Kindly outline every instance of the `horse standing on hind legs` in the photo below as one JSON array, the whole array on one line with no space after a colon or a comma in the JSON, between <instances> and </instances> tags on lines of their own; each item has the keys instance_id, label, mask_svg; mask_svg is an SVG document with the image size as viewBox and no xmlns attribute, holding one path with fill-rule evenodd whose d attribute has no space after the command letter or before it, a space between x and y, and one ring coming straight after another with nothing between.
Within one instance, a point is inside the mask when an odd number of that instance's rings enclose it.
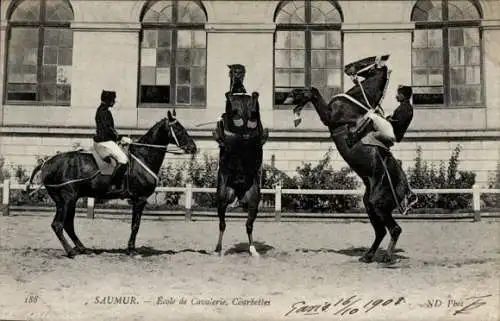
<instances>
[{"instance_id":1,"label":"horse standing on hind legs","mask_svg":"<svg viewBox=\"0 0 500 321\"><path fill-rule=\"evenodd\" d=\"M307 103L312 103L323 124L328 127L334 142L340 154L357 175L361 178L366 188L363 198L363 202L375 232L375 239L369 250L360 258L360 262L372 262L375 254L388 230L391 238L384 261L390 262L397 242L402 230L392 216L392 211L397 207L404 215L415 200L411 203L410 198L415 196L411 191L404 172L386 145L369 135L353 144L351 142L355 131L366 113L378 106L386 87L389 72L385 63L390 55L379 57L370 57L353 63L346 66L346 73L354 78L356 85L344 94L335 95L328 104L316 88L293 89L285 100L284 104L295 105L294 112L296 116L295 127L300 123L300 112ZM365 78L362 82L357 81L357 75Z\"/></svg>"},{"instance_id":2,"label":"horse standing on hind legs","mask_svg":"<svg viewBox=\"0 0 500 321\"><path fill-rule=\"evenodd\" d=\"M225 112L217 123L214 136L219 145L219 165L217 177L216 203L219 220L219 236L215 252L221 254L223 237L226 227L225 217L228 206L235 201L240 203L242 207L248 211L248 215L246 223L246 231L249 242L249 251L252 256L260 256L255 248L253 240L253 226L257 216L261 197L260 190L260 173L263 156L263 148L268 136L268 131L262 127L257 91L248 96L243 85L245 73L245 67L239 64L229 65L230 89L226 94L226 105Z\"/></svg>"},{"instance_id":3,"label":"horse standing on hind legs","mask_svg":"<svg viewBox=\"0 0 500 321\"><path fill-rule=\"evenodd\" d=\"M172 144L186 153L193 154L197 153L197 146L180 122L176 119L174 110L173 114L168 110L168 116L159 121L151 128L136 142L131 142L126 151L129 157L126 173L115 179L122 180L126 193L118 194L110 188L117 163L113 158L107 158L103 159L94 149L90 151L82 150L73 151L57 154L35 167L27 184L28 191L36 174L41 172L41 182L56 205L56 214L52 223L52 228L67 254L71 258L78 254L85 254L92 253L91 249L86 248L76 235L74 228L75 211L77 200L82 197L91 197L103 199L109 199L126 198L132 200L132 215L131 232L128 244L127 253L134 256L137 252L135 247L136 237L139 229L142 213L149 197L154 191L158 182L158 173L164 160L168 145ZM63 235L64 229L76 247L72 248Z\"/></svg>"}]
</instances>

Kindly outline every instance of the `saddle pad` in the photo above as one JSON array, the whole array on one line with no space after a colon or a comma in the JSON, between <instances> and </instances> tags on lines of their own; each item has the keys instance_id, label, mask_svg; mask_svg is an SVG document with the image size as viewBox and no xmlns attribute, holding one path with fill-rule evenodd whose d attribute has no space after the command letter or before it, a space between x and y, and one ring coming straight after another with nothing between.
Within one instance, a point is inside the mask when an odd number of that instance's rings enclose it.
<instances>
[{"instance_id":1,"label":"saddle pad","mask_svg":"<svg viewBox=\"0 0 500 321\"><path fill-rule=\"evenodd\" d=\"M374 137L374 136L373 132L371 132L369 133L361 139L361 142L366 145L378 146L383 148L388 151L389 151L389 148L384 144Z\"/></svg>"},{"instance_id":2,"label":"saddle pad","mask_svg":"<svg viewBox=\"0 0 500 321\"><path fill-rule=\"evenodd\" d=\"M116 163L111 157L111 161L109 163L104 161L94 148L93 149L92 147L91 152L95 160L99 170L100 170L102 175L112 175L115 167Z\"/></svg>"}]
</instances>

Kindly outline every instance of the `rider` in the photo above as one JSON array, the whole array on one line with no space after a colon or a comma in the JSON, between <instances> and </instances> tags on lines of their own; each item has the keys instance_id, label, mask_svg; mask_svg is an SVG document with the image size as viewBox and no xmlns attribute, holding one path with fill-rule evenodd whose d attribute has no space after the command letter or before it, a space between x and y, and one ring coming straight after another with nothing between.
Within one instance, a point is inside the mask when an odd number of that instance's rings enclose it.
<instances>
[{"instance_id":1,"label":"rider","mask_svg":"<svg viewBox=\"0 0 500 321\"><path fill-rule=\"evenodd\" d=\"M372 123L373 129L372 135L377 139L383 142L387 147L391 147L396 142L401 142L413 118L413 107L410 102L410 99L412 95L412 88L408 86L400 85L397 90L396 99L400 104L391 115L385 118L382 117L379 110L372 110L364 115L363 119L353 131L352 139L355 143L366 134L366 130L369 129L368 123Z\"/></svg>"},{"instance_id":2,"label":"rider","mask_svg":"<svg viewBox=\"0 0 500 321\"><path fill-rule=\"evenodd\" d=\"M127 155L120 148L117 143L118 142L129 144L131 143L131 139L127 137L119 135L115 129L113 117L109 109L115 104L116 92L103 90L101 94L101 103L97 110L95 115L96 127L96 134L93 138L95 148L99 153L103 157L109 156L114 158L118 164L113 173L111 181L111 184L115 186L114 192L122 195L125 191L122 190L122 177L127 169L128 159Z\"/></svg>"}]
</instances>

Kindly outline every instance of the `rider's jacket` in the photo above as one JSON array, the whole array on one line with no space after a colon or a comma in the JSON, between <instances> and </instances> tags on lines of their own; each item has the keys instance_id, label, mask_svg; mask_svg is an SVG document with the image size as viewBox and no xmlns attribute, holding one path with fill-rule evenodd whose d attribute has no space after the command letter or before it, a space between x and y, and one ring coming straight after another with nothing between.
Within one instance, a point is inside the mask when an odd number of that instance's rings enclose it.
<instances>
[{"instance_id":1,"label":"rider's jacket","mask_svg":"<svg viewBox=\"0 0 500 321\"><path fill-rule=\"evenodd\" d=\"M395 136L397 142L400 142L404 136L412 120L413 116L413 108L411 104L410 104L408 100L403 100L400 104L395 110L392 115L391 115L386 118L391 124L393 128Z\"/></svg>"},{"instance_id":2,"label":"rider's jacket","mask_svg":"<svg viewBox=\"0 0 500 321\"><path fill-rule=\"evenodd\" d=\"M93 138L95 142L116 141L120 140L120 137L117 132L114 126L114 122L113 117L107 105L101 103L101 105L99 106L95 115L95 119L97 127L96 130L96 134Z\"/></svg>"}]
</instances>

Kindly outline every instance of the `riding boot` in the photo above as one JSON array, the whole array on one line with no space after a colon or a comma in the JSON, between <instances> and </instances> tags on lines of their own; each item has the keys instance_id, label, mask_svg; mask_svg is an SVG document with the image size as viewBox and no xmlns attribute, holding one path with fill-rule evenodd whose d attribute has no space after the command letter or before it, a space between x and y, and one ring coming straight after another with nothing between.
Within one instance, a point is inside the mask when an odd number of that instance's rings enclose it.
<instances>
[{"instance_id":1,"label":"riding boot","mask_svg":"<svg viewBox=\"0 0 500 321\"><path fill-rule=\"evenodd\" d=\"M114 185L115 187L112 191L113 196L115 194L118 196L122 197L126 197L127 193L126 189L122 189L123 181L123 177L127 169L127 164L119 164L115 169L111 179L111 185Z\"/></svg>"}]
</instances>

